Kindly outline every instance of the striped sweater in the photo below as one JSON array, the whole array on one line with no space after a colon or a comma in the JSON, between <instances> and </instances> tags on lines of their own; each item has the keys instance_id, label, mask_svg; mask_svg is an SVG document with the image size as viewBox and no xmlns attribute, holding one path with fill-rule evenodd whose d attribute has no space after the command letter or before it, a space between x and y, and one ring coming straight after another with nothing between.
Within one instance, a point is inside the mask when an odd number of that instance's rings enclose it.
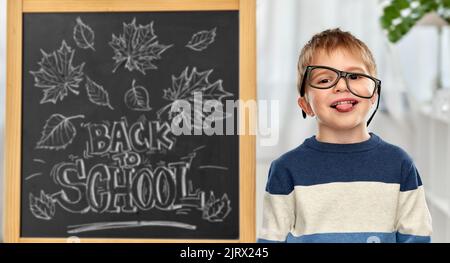
<instances>
[{"instance_id":1,"label":"striped sweater","mask_svg":"<svg viewBox=\"0 0 450 263\"><path fill-rule=\"evenodd\" d=\"M431 218L426 204L424 191L419 174L411 158L407 153L400 148L384 141L374 133L370 133L370 139L359 143L345 144L324 143L316 140L315 136L306 139L304 143L273 161L270 168L263 205L263 221L259 236L258 242L416 242L430 242L431 231Z\"/></svg>"}]
</instances>

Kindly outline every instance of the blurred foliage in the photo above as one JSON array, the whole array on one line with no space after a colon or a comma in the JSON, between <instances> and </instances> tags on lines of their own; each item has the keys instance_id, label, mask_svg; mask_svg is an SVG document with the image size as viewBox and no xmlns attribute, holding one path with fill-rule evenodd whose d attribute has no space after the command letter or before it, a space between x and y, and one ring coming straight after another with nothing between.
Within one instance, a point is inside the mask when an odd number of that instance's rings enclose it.
<instances>
[{"instance_id":1,"label":"blurred foliage","mask_svg":"<svg viewBox=\"0 0 450 263\"><path fill-rule=\"evenodd\" d=\"M450 24L450 0L390 0L383 10L383 14L380 20L383 29L387 30L389 40L394 43L400 40L416 23L419 20L426 14L434 11Z\"/></svg>"}]
</instances>

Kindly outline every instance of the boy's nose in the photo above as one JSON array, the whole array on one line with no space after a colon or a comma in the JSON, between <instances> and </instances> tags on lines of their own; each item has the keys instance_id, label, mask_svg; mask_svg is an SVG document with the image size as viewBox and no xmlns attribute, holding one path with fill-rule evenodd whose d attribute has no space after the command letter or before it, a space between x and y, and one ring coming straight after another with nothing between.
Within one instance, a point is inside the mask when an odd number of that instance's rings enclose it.
<instances>
[{"instance_id":1,"label":"boy's nose","mask_svg":"<svg viewBox=\"0 0 450 263\"><path fill-rule=\"evenodd\" d=\"M335 93L336 92L348 91L348 89L346 81L344 77L341 77L336 84L333 89Z\"/></svg>"}]
</instances>

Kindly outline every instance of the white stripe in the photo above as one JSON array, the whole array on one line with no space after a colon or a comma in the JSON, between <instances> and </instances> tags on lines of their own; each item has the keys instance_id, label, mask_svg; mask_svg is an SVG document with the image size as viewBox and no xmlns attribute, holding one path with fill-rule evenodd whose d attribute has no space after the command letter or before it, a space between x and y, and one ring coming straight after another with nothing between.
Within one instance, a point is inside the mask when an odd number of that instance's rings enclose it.
<instances>
[{"instance_id":1,"label":"white stripe","mask_svg":"<svg viewBox=\"0 0 450 263\"><path fill-rule=\"evenodd\" d=\"M276 241L284 241L286 238L289 232L291 232L293 225L295 216L294 212L295 204L294 195L292 191L289 195L273 195L267 192L266 192L264 196L263 211L263 216L262 229L260 230L259 237L264 239Z\"/></svg>"},{"instance_id":2,"label":"white stripe","mask_svg":"<svg viewBox=\"0 0 450 263\"><path fill-rule=\"evenodd\" d=\"M397 226L398 231L403 234L425 236L431 236L432 230L432 222L431 218L425 199L425 195L423 185L418 188L410 191L400 192L399 197L399 212Z\"/></svg>"},{"instance_id":3,"label":"white stripe","mask_svg":"<svg viewBox=\"0 0 450 263\"><path fill-rule=\"evenodd\" d=\"M405 192L400 192L400 184L377 182L339 182L309 186L295 186L294 190L288 195L273 195L266 192L264 197L263 226L259 236L264 239L283 241L289 232L296 236L311 234L328 233L382 232L389 233L398 231L403 234L426 236L431 236L431 218L426 205L423 187Z\"/></svg>"},{"instance_id":4,"label":"white stripe","mask_svg":"<svg viewBox=\"0 0 450 263\"><path fill-rule=\"evenodd\" d=\"M400 186L399 184L376 182L340 182L336 183L332 183L309 186L296 186L294 190L296 202L296 222L293 234L297 236L305 234L324 233L361 232L393 232L395 229L395 222L397 207L397 203Z\"/></svg>"}]
</instances>

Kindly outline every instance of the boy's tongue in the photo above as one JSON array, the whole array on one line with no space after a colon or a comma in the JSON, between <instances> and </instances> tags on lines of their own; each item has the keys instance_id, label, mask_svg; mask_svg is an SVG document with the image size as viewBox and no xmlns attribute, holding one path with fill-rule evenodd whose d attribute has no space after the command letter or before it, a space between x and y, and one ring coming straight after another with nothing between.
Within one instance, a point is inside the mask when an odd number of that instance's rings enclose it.
<instances>
[{"instance_id":1,"label":"boy's tongue","mask_svg":"<svg viewBox=\"0 0 450 263\"><path fill-rule=\"evenodd\" d=\"M345 103L347 104L342 104L336 105L336 109L339 111L343 111L343 112L351 110L353 106L353 104L349 103Z\"/></svg>"}]
</instances>

